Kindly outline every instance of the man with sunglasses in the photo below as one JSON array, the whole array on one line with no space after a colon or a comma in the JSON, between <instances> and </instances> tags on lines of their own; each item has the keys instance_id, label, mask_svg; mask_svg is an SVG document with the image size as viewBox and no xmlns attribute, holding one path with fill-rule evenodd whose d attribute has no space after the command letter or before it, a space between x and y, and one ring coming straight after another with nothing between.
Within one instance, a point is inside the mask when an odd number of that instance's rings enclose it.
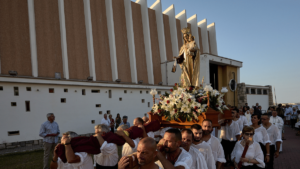
<instances>
[{"instance_id":1,"label":"man with sunglasses","mask_svg":"<svg viewBox=\"0 0 300 169\"><path fill-rule=\"evenodd\" d=\"M270 122L270 116L267 114L263 114L261 118L262 124L263 127L266 128L267 132L269 136L269 138L271 142L270 147L270 159L268 163L266 163L266 168L269 169L273 169L274 157L274 155L276 159L279 155L279 148L275 151L275 143L277 148L278 147L280 147L281 141L282 143L280 131L276 126L271 123Z\"/></svg>"},{"instance_id":2,"label":"man with sunglasses","mask_svg":"<svg viewBox=\"0 0 300 169\"><path fill-rule=\"evenodd\" d=\"M234 121L233 121L236 117L237 111L238 111L237 109L233 109L232 112L232 119L226 119L221 125L221 131L220 138L222 139L221 143L224 149L224 150L225 157L228 165L229 162L229 164L233 165L231 161L231 154L236 143L240 138L240 131L238 123L237 123Z\"/></svg>"}]
</instances>

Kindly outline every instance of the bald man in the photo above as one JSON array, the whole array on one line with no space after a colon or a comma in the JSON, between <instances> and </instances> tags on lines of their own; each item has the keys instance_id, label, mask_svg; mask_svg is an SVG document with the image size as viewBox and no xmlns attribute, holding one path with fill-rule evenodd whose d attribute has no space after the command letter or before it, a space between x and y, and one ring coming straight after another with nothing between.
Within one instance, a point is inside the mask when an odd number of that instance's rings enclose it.
<instances>
[{"instance_id":1,"label":"bald man","mask_svg":"<svg viewBox=\"0 0 300 169\"><path fill-rule=\"evenodd\" d=\"M146 137L139 142L137 149L137 154L138 164L140 165L140 169L162 169L157 165L155 164L155 160L157 156L156 146L156 142L153 138L147 137ZM118 169L125 169L125 168L129 163L129 158L126 156L125 156L121 158L118 164Z\"/></svg>"}]
</instances>

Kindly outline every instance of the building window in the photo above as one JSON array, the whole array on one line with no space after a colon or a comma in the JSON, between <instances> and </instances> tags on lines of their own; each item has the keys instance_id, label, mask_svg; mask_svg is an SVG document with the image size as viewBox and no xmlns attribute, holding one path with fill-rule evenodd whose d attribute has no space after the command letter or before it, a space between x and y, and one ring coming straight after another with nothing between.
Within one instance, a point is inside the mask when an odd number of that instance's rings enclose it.
<instances>
[{"instance_id":1,"label":"building window","mask_svg":"<svg viewBox=\"0 0 300 169\"><path fill-rule=\"evenodd\" d=\"M15 102L11 102L11 106L15 107L16 105L17 107L17 103Z\"/></svg>"},{"instance_id":2,"label":"building window","mask_svg":"<svg viewBox=\"0 0 300 169\"><path fill-rule=\"evenodd\" d=\"M150 91L146 91L146 94L150 93L148 92Z\"/></svg>"},{"instance_id":3,"label":"building window","mask_svg":"<svg viewBox=\"0 0 300 169\"><path fill-rule=\"evenodd\" d=\"M268 94L267 90L263 90L263 94L266 95Z\"/></svg>"},{"instance_id":4,"label":"building window","mask_svg":"<svg viewBox=\"0 0 300 169\"><path fill-rule=\"evenodd\" d=\"M8 131L8 136L20 135L20 132L18 131Z\"/></svg>"},{"instance_id":5,"label":"building window","mask_svg":"<svg viewBox=\"0 0 300 169\"><path fill-rule=\"evenodd\" d=\"M127 90L124 90L125 95L127 92Z\"/></svg>"},{"instance_id":6,"label":"building window","mask_svg":"<svg viewBox=\"0 0 300 169\"><path fill-rule=\"evenodd\" d=\"M82 89L82 95L86 95L85 89Z\"/></svg>"},{"instance_id":7,"label":"building window","mask_svg":"<svg viewBox=\"0 0 300 169\"><path fill-rule=\"evenodd\" d=\"M98 108L101 107L101 104L96 104L97 109Z\"/></svg>"},{"instance_id":8,"label":"building window","mask_svg":"<svg viewBox=\"0 0 300 169\"><path fill-rule=\"evenodd\" d=\"M61 103L66 103L66 98L61 98Z\"/></svg>"},{"instance_id":9,"label":"building window","mask_svg":"<svg viewBox=\"0 0 300 169\"><path fill-rule=\"evenodd\" d=\"M26 111L26 112L30 112L30 101L25 101Z\"/></svg>"},{"instance_id":10,"label":"building window","mask_svg":"<svg viewBox=\"0 0 300 169\"><path fill-rule=\"evenodd\" d=\"M100 93L100 90L91 90L92 93Z\"/></svg>"},{"instance_id":11,"label":"building window","mask_svg":"<svg viewBox=\"0 0 300 169\"><path fill-rule=\"evenodd\" d=\"M122 101L122 98L120 96L119 101Z\"/></svg>"},{"instance_id":12,"label":"building window","mask_svg":"<svg viewBox=\"0 0 300 169\"><path fill-rule=\"evenodd\" d=\"M150 102L148 102L148 107L150 107Z\"/></svg>"},{"instance_id":13,"label":"building window","mask_svg":"<svg viewBox=\"0 0 300 169\"><path fill-rule=\"evenodd\" d=\"M110 89L109 92L109 96L107 97L112 98L112 94Z\"/></svg>"},{"instance_id":14,"label":"building window","mask_svg":"<svg viewBox=\"0 0 300 169\"><path fill-rule=\"evenodd\" d=\"M140 94L142 94L142 91L140 91Z\"/></svg>"},{"instance_id":15,"label":"building window","mask_svg":"<svg viewBox=\"0 0 300 169\"><path fill-rule=\"evenodd\" d=\"M146 102L145 101L145 99L142 99L142 103Z\"/></svg>"},{"instance_id":16,"label":"building window","mask_svg":"<svg viewBox=\"0 0 300 169\"><path fill-rule=\"evenodd\" d=\"M107 114L110 114L110 110L107 110Z\"/></svg>"},{"instance_id":17,"label":"building window","mask_svg":"<svg viewBox=\"0 0 300 169\"><path fill-rule=\"evenodd\" d=\"M26 87L27 92L28 91L31 91L31 87Z\"/></svg>"},{"instance_id":18,"label":"building window","mask_svg":"<svg viewBox=\"0 0 300 169\"><path fill-rule=\"evenodd\" d=\"M102 113L102 111L99 111L100 116Z\"/></svg>"},{"instance_id":19,"label":"building window","mask_svg":"<svg viewBox=\"0 0 300 169\"><path fill-rule=\"evenodd\" d=\"M257 89L257 94L262 94L262 89Z\"/></svg>"},{"instance_id":20,"label":"building window","mask_svg":"<svg viewBox=\"0 0 300 169\"><path fill-rule=\"evenodd\" d=\"M14 94L15 96L19 96L19 92L18 87L14 87Z\"/></svg>"},{"instance_id":21,"label":"building window","mask_svg":"<svg viewBox=\"0 0 300 169\"><path fill-rule=\"evenodd\" d=\"M161 91L159 91L156 93L161 94Z\"/></svg>"},{"instance_id":22,"label":"building window","mask_svg":"<svg viewBox=\"0 0 300 169\"><path fill-rule=\"evenodd\" d=\"M256 89L251 89L251 94L256 94Z\"/></svg>"},{"instance_id":23,"label":"building window","mask_svg":"<svg viewBox=\"0 0 300 169\"><path fill-rule=\"evenodd\" d=\"M54 88L49 88L49 93L54 93Z\"/></svg>"},{"instance_id":24,"label":"building window","mask_svg":"<svg viewBox=\"0 0 300 169\"><path fill-rule=\"evenodd\" d=\"M64 92L68 92L68 89L64 89Z\"/></svg>"},{"instance_id":25,"label":"building window","mask_svg":"<svg viewBox=\"0 0 300 169\"><path fill-rule=\"evenodd\" d=\"M95 122L95 120L91 120L91 123L94 124Z\"/></svg>"},{"instance_id":26,"label":"building window","mask_svg":"<svg viewBox=\"0 0 300 169\"><path fill-rule=\"evenodd\" d=\"M246 88L246 94L249 94L249 88Z\"/></svg>"},{"instance_id":27,"label":"building window","mask_svg":"<svg viewBox=\"0 0 300 169\"><path fill-rule=\"evenodd\" d=\"M0 86L0 91L3 91L3 86Z\"/></svg>"}]
</instances>

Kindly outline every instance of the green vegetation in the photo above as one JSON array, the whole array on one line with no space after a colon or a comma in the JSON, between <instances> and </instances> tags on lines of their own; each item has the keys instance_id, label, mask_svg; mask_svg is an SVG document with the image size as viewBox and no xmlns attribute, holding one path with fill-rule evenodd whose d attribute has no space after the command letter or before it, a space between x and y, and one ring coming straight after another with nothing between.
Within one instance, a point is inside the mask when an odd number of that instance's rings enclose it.
<instances>
[{"instance_id":1,"label":"green vegetation","mask_svg":"<svg viewBox=\"0 0 300 169\"><path fill-rule=\"evenodd\" d=\"M6 155L1 155L0 158L0 168L3 169L42 169L43 167L43 150L36 150L38 151L26 152L14 153Z\"/></svg>"}]
</instances>

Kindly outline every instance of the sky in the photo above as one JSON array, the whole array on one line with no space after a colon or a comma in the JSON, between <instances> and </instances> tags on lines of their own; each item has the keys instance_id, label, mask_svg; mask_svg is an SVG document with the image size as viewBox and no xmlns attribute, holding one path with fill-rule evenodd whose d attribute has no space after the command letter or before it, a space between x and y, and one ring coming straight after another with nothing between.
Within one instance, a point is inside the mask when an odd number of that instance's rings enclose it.
<instances>
[{"instance_id":1,"label":"sky","mask_svg":"<svg viewBox=\"0 0 300 169\"><path fill-rule=\"evenodd\" d=\"M187 18L197 13L198 22L207 18L207 24L215 22L216 30L218 53L221 56L241 61L243 62L243 66L240 70L240 82L252 85L272 85L274 94L274 87L276 92L277 103L291 103L300 102L300 0L161 0L163 11L174 3L176 15L186 8ZM148 0L148 8L157 0Z\"/></svg>"}]
</instances>

